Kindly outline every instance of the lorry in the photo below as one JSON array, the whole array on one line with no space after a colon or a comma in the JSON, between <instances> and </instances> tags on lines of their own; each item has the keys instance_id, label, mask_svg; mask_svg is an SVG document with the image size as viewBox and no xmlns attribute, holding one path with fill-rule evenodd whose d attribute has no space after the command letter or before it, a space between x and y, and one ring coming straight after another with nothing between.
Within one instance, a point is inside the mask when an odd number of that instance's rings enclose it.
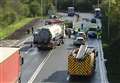
<instances>
[{"instance_id":1,"label":"lorry","mask_svg":"<svg viewBox=\"0 0 120 83\"><path fill-rule=\"evenodd\" d=\"M40 27L33 31L33 41L34 45L35 45L40 48L55 48L55 46L59 46L59 45L64 43L63 39L64 37L64 30L62 26L61 28L61 26L57 24L52 24L54 25L48 25Z\"/></svg>"},{"instance_id":2,"label":"lorry","mask_svg":"<svg viewBox=\"0 0 120 83\"><path fill-rule=\"evenodd\" d=\"M74 16L75 14L75 8L73 7L68 7L68 16Z\"/></svg>"},{"instance_id":3,"label":"lorry","mask_svg":"<svg viewBox=\"0 0 120 83\"><path fill-rule=\"evenodd\" d=\"M88 27L87 34L88 37L91 38L98 38L98 33L97 35L98 29L98 25L95 23L90 23Z\"/></svg>"},{"instance_id":4,"label":"lorry","mask_svg":"<svg viewBox=\"0 0 120 83\"><path fill-rule=\"evenodd\" d=\"M19 50L19 48L7 47L0 47L0 83L20 83L21 81L21 67L23 63L23 57L21 57Z\"/></svg>"},{"instance_id":5,"label":"lorry","mask_svg":"<svg viewBox=\"0 0 120 83\"><path fill-rule=\"evenodd\" d=\"M97 53L96 49L93 47L89 47L86 45L81 45L80 48L76 48L70 52L70 54L68 56L68 74L70 77L71 78L74 76L87 76L85 77L89 76L88 77L94 74L95 70L96 59Z\"/></svg>"},{"instance_id":6,"label":"lorry","mask_svg":"<svg viewBox=\"0 0 120 83\"><path fill-rule=\"evenodd\" d=\"M94 9L94 13L95 15L94 14L95 18L97 18L101 19L102 17L101 9L99 7Z\"/></svg>"}]
</instances>

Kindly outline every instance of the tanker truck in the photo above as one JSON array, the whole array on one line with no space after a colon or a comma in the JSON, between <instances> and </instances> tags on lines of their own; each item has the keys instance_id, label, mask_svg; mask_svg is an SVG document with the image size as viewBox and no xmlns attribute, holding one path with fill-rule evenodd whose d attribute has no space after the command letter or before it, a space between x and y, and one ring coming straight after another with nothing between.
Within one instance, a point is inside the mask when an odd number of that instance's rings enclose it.
<instances>
[{"instance_id":1,"label":"tanker truck","mask_svg":"<svg viewBox=\"0 0 120 83\"><path fill-rule=\"evenodd\" d=\"M34 30L33 35L33 41L34 45L40 48L53 48L58 45L58 46L64 43L63 39L64 33L64 32L61 26L56 24L52 24L54 25L48 25L37 28L39 29Z\"/></svg>"}]
</instances>

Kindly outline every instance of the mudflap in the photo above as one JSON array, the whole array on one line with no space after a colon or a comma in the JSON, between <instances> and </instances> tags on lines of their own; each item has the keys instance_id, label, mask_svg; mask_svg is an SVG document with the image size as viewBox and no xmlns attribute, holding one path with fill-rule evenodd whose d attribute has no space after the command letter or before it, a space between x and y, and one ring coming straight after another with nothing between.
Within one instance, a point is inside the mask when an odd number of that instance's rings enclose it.
<instances>
[{"instance_id":1,"label":"mudflap","mask_svg":"<svg viewBox=\"0 0 120 83\"><path fill-rule=\"evenodd\" d=\"M20 72L16 83L21 83L21 72Z\"/></svg>"}]
</instances>

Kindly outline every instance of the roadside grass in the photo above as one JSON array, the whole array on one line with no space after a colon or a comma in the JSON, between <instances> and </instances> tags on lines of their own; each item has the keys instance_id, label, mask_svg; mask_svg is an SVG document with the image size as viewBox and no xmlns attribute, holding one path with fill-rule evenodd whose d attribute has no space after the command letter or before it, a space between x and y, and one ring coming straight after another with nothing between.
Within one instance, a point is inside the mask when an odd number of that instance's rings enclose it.
<instances>
[{"instance_id":1,"label":"roadside grass","mask_svg":"<svg viewBox=\"0 0 120 83\"><path fill-rule=\"evenodd\" d=\"M25 25L33 20L35 18L25 18L21 20L12 24L5 27L0 27L0 39L4 39L5 38L11 34Z\"/></svg>"},{"instance_id":2,"label":"roadside grass","mask_svg":"<svg viewBox=\"0 0 120 83\"><path fill-rule=\"evenodd\" d=\"M104 56L106 60L107 58L106 65L108 78L110 83L120 83L120 53L119 55L120 51L120 42L119 44L120 40L120 39L119 39L115 41L110 44L109 42L109 44L105 42L103 44L104 55L106 56Z\"/></svg>"},{"instance_id":3,"label":"roadside grass","mask_svg":"<svg viewBox=\"0 0 120 83\"><path fill-rule=\"evenodd\" d=\"M109 44L105 43L102 44L103 48L105 48L109 47Z\"/></svg>"},{"instance_id":4,"label":"roadside grass","mask_svg":"<svg viewBox=\"0 0 120 83\"><path fill-rule=\"evenodd\" d=\"M37 17L33 18L25 18L10 25L3 27L0 26L0 40L4 39L9 36L9 35L13 33L17 30L21 28L25 25L32 21L34 19L38 18L45 19L47 17Z\"/></svg>"}]
</instances>

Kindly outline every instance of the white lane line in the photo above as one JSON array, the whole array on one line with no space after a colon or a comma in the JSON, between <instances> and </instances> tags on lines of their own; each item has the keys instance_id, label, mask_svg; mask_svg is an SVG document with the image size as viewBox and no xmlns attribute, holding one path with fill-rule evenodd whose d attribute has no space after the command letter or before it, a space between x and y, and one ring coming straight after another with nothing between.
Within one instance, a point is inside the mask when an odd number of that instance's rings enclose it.
<instances>
[{"instance_id":1,"label":"white lane line","mask_svg":"<svg viewBox=\"0 0 120 83\"><path fill-rule=\"evenodd\" d=\"M26 54L28 54L32 49L33 48L29 48L25 53Z\"/></svg>"},{"instance_id":2,"label":"white lane line","mask_svg":"<svg viewBox=\"0 0 120 83\"><path fill-rule=\"evenodd\" d=\"M101 57L99 56L101 56L99 43L98 42L100 41L96 41L97 43L98 49L99 53L98 51L99 54L98 55L99 63L100 75L102 82L104 78L103 79L104 76L103 75L101 62Z\"/></svg>"},{"instance_id":3,"label":"white lane line","mask_svg":"<svg viewBox=\"0 0 120 83\"><path fill-rule=\"evenodd\" d=\"M23 44L27 41L33 37L31 36L27 38L23 41L16 45L19 46Z\"/></svg>"},{"instance_id":4,"label":"white lane line","mask_svg":"<svg viewBox=\"0 0 120 83\"><path fill-rule=\"evenodd\" d=\"M69 81L70 79L70 75L68 75L66 80Z\"/></svg>"},{"instance_id":5,"label":"white lane line","mask_svg":"<svg viewBox=\"0 0 120 83\"><path fill-rule=\"evenodd\" d=\"M47 55L44 60L42 62L38 67L34 73L28 81L28 83L33 83L33 82L39 73L42 69L45 64L53 52L53 50L51 50L49 54L48 53L48 57Z\"/></svg>"},{"instance_id":6,"label":"white lane line","mask_svg":"<svg viewBox=\"0 0 120 83\"><path fill-rule=\"evenodd\" d=\"M104 82L102 83L109 83L108 80L107 76L107 72L106 67L104 61L105 61L103 51L102 47L102 43L100 39L99 41L101 49L100 48L101 52L102 57L101 55L102 63L101 65L103 66L102 69L104 71L102 71L104 74Z\"/></svg>"}]
</instances>

